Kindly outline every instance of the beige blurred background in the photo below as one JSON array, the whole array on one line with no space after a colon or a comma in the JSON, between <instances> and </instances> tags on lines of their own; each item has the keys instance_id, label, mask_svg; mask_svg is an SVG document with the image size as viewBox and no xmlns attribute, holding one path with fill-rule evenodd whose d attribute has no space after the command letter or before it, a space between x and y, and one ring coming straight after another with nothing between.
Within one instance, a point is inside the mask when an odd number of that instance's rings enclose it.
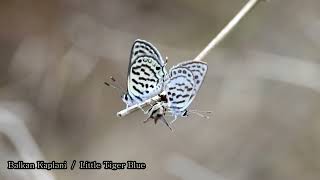
<instances>
[{"instance_id":1,"label":"beige blurred background","mask_svg":"<svg viewBox=\"0 0 320 180\"><path fill-rule=\"evenodd\" d=\"M129 53L133 41L138 38L150 41L157 47L163 56L169 56L169 67L179 62L194 58L241 8L247 0L52 0L2 0L0 6L0 179L7 180L55 180L117 179L128 180L139 179L174 180L320 180L320 66L319 62L320 38L320 2L316 0L272 0L268 3L260 3L220 45L204 59L210 67L203 86L192 105L192 109L209 110L214 111L209 120L193 116L175 121L173 134L164 124L142 123L146 116L139 111L121 119L116 117L115 113L125 107L118 92L102 84L112 74L125 87ZM56 170L52 171L6 170L6 160L20 160L31 161L40 158L57 161L88 160L95 161L111 160L117 162L132 160L147 163L147 170Z\"/></svg>"}]
</instances>

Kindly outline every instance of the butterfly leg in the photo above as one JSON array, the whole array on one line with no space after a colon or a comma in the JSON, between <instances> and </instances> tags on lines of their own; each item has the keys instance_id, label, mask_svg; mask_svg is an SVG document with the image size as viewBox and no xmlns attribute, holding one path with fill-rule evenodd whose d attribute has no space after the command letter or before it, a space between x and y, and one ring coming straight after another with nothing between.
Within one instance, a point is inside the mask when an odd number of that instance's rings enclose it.
<instances>
[{"instance_id":1,"label":"butterfly leg","mask_svg":"<svg viewBox=\"0 0 320 180\"><path fill-rule=\"evenodd\" d=\"M203 114L201 113L204 113L209 114L213 112L211 111L203 111L195 110L191 110L188 112L193 113L199 116L200 117L207 119L210 119L210 117Z\"/></svg>"},{"instance_id":2,"label":"butterfly leg","mask_svg":"<svg viewBox=\"0 0 320 180\"><path fill-rule=\"evenodd\" d=\"M169 123L172 124L176 121L178 116L176 115L174 115L174 119Z\"/></svg>"},{"instance_id":3,"label":"butterfly leg","mask_svg":"<svg viewBox=\"0 0 320 180\"><path fill-rule=\"evenodd\" d=\"M141 106L138 106L139 109L143 111L144 114L146 114L150 111L149 110L145 111Z\"/></svg>"},{"instance_id":4,"label":"butterfly leg","mask_svg":"<svg viewBox=\"0 0 320 180\"><path fill-rule=\"evenodd\" d=\"M145 120L144 121L145 124L147 122L154 119L155 120L155 124L157 120L155 118L157 117L155 115L158 110L156 105L154 106L152 106L149 110L148 109L146 113L148 114L148 118Z\"/></svg>"},{"instance_id":5,"label":"butterfly leg","mask_svg":"<svg viewBox=\"0 0 320 180\"><path fill-rule=\"evenodd\" d=\"M152 107L150 108L146 111L143 109L141 108L143 107L139 107L144 113L145 114L149 114L150 112L154 107L156 103L156 101L154 101L152 105L152 103L147 103Z\"/></svg>"},{"instance_id":6,"label":"butterfly leg","mask_svg":"<svg viewBox=\"0 0 320 180\"><path fill-rule=\"evenodd\" d=\"M173 130L170 125L164 117L165 116L161 115L160 119L172 132Z\"/></svg>"}]
</instances>

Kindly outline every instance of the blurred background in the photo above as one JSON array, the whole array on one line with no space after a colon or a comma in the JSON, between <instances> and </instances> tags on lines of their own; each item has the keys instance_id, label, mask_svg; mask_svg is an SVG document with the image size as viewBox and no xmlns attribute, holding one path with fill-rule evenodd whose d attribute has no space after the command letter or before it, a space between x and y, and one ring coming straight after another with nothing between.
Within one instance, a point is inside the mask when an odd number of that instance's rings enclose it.
<instances>
[{"instance_id":1,"label":"blurred background","mask_svg":"<svg viewBox=\"0 0 320 180\"><path fill-rule=\"evenodd\" d=\"M320 2L316 0L272 0L268 3L261 3L243 20L225 40L204 59L209 65L207 77L191 108L213 111L209 120L193 116L177 120L172 133L164 124L142 123L146 116L140 111L120 119L115 114L125 107L117 91L102 84L112 74L125 88L130 47L136 38L149 40L158 48L163 57L168 56L168 67L195 57L241 8L248 1L244 0L42 0L2 0L0 7L0 180L57 180L116 179L131 180L135 179L176 180L318 180L320 176L320 66L319 61L320 39ZM7 170L6 160L34 161L38 159L61 161L86 160L125 162L129 159L147 163L147 170L55 170L51 171Z\"/></svg>"}]
</instances>

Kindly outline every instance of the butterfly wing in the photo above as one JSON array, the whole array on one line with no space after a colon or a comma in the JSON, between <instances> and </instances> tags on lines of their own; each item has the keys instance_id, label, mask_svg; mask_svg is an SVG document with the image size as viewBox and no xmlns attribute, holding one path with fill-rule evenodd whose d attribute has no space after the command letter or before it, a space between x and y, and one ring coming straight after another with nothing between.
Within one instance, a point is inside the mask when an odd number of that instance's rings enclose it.
<instances>
[{"instance_id":1,"label":"butterfly wing","mask_svg":"<svg viewBox=\"0 0 320 180\"><path fill-rule=\"evenodd\" d=\"M194 61L190 60L192 61L187 61L180 64L178 64L178 66L185 67L189 69L192 73L194 77L195 83L195 89L196 93L200 88L204 79L208 68L207 63L200 61Z\"/></svg>"},{"instance_id":2,"label":"butterfly wing","mask_svg":"<svg viewBox=\"0 0 320 180\"><path fill-rule=\"evenodd\" d=\"M127 89L130 101L123 100L127 103L128 107L129 106L136 104L152 97L158 94L162 91L164 78L166 74L165 63L157 49L150 43L144 40L137 39L134 43L131 50L129 66L128 67L128 87Z\"/></svg>"},{"instance_id":3,"label":"butterfly wing","mask_svg":"<svg viewBox=\"0 0 320 180\"><path fill-rule=\"evenodd\" d=\"M186 110L192 102L201 86L206 74L207 70L207 63L200 61L187 61L182 63L181 63L171 69L169 73L169 79L166 83L165 90L167 94L168 98L168 107L174 112L178 114Z\"/></svg>"},{"instance_id":4,"label":"butterfly wing","mask_svg":"<svg viewBox=\"0 0 320 180\"><path fill-rule=\"evenodd\" d=\"M138 39L134 41L134 43L131 50L130 57L130 65L137 57L144 56L151 56L155 58L159 63L160 64L163 66L165 65L165 63L160 54L158 50L150 43L144 40Z\"/></svg>"},{"instance_id":5,"label":"butterfly wing","mask_svg":"<svg viewBox=\"0 0 320 180\"><path fill-rule=\"evenodd\" d=\"M137 57L135 61L133 62L131 66L130 71L128 78L128 92L130 96L135 98L139 101L143 101L152 97L158 94L162 91L163 84L163 80L165 75L163 67L159 63L154 57L150 56L139 56L141 57Z\"/></svg>"},{"instance_id":6,"label":"butterfly wing","mask_svg":"<svg viewBox=\"0 0 320 180\"><path fill-rule=\"evenodd\" d=\"M185 110L188 106L194 95L194 90L195 86L194 77L192 73L188 68L180 66L176 66L176 67L171 68L169 74L169 78L166 82L165 85L164 90L167 96L168 104L168 108L176 115L178 115L185 111Z\"/></svg>"},{"instance_id":7,"label":"butterfly wing","mask_svg":"<svg viewBox=\"0 0 320 180\"><path fill-rule=\"evenodd\" d=\"M192 73L194 78L195 85L192 97L187 106L189 106L195 97L199 90L206 75L207 70L208 68L207 63L200 61L194 61L190 60L190 61L183 62L180 64L178 64L178 66L185 67L189 69Z\"/></svg>"}]
</instances>

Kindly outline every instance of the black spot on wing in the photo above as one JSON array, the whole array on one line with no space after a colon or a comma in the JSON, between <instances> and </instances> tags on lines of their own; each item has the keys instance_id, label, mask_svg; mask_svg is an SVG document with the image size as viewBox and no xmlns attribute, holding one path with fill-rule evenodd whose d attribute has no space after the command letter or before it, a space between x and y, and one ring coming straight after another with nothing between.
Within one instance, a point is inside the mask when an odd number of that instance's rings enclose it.
<instances>
[{"instance_id":1,"label":"black spot on wing","mask_svg":"<svg viewBox=\"0 0 320 180\"><path fill-rule=\"evenodd\" d=\"M146 72L143 73L147 76L150 76L150 74Z\"/></svg>"},{"instance_id":2,"label":"black spot on wing","mask_svg":"<svg viewBox=\"0 0 320 180\"><path fill-rule=\"evenodd\" d=\"M134 56L136 56L138 54L145 54L145 52L144 51L140 49L141 50L138 50L134 52Z\"/></svg>"},{"instance_id":3,"label":"black spot on wing","mask_svg":"<svg viewBox=\"0 0 320 180\"><path fill-rule=\"evenodd\" d=\"M132 102L133 100L133 99L129 93L128 92L125 96L125 99L128 100L128 96Z\"/></svg>"},{"instance_id":4,"label":"black spot on wing","mask_svg":"<svg viewBox=\"0 0 320 180\"><path fill-rule=\"evenodd\" d=\"M134 74L139 76L140 74L140 73L136 71L135 71L133 68L131 72Z\"/></svg>"},{"instance_id":5,"label":"black spot on wing","mask_svg":"<svg viewBox=\"0 0 320 180\"><path fill-rule=\"evenodd\" d=\"M156 82L156 80L148 78L141 77L137 78L140 80L147 81ZM151 88L151 85L150 86ZM152 86L152 88L153 88L153 87Z\"/></svg>"},{"instance_id":6,"label":"black spot on wing","mask_svg":"<svg viewBox=\"0 0 320 180\"><path fill-rule=\"evenodd\" d=\"M202 71L198 69L190 70L193 72L198 72L202 78L203 76L203 72Z\"/></svg>"},{"instance_id":7,"label":"black spot on wing","mask_svg":"<svg viewBox=\"0 0 320 180\"><path fill-rule=\"evenodd\" d=\"M138 99L141 101L143 101L141 97L137 96L134 97Z\"/></svg>"},{"instance_id":8,"label":"black spot on wing","mask_svg":"<svg viewBox=\"0 0 320 180\"><path fill-rule=\"evenodd\" d=\"M189 94L187 94L185 95L181 96L184 98L189 97Z\"/></svg>"},{"instance_id":9,"label":"black spot on wing","mask_svg":"<svg viewBox=\"0 0 320 180\"><path fill-rule=\"evenodd\" d=\"M181 107L173 106L169 107L172 109L181 109Z\"/></svg>"},{"instance_id":10,"label":"black spot on wing","mask_svg":"<svg viewBox=\"0 0 320 180\"><path fill-rule=\"evenodd\" d=\"M184 90L182 89L177 89L177 91L184 92Z\"/></svg>"},{"instance_id":11,"label":"black spot on wing","mask_svg":"<svg viewBox=\"0 0 320 180\"><path fill-rule=\"evenodd\" d=\"M145 64L140 64L142 65L138 65L132 68L132 72L136 70L137 69L141 69L141 72L143 68L141 67L144 67L150 70L155 78L156 76L157 78L157 74L149 65ZM144 72L146 75L150 76L150 74L148 73L146 74L146 72ZM160 79L157 79L157 84L159 80Z\"/></svg>"},{"instance_id":12,"label":"black spot on wing","mask_svg":"<svg viewBox=\"0 0 320 180\"><path fill-rule=\"evenodd\" d=\"M143 95L143 91L142 93L137 87L133 85L133 89L139 93L139 94Z\"/></svg>"},{"instance_id":13,"label":"black spot on wing","mask_svg":"<svg viewBox=\"0 0 320 180\"><path fill-rule=\"evenodd\" d=\"M176 96L177 100L179 97L185 98L189 97L189 94L182 95L180 94Z\"/></svg>"},{"instance_id":14,"label":"black spot on wing","mask_svg":"<svg viewBox=\"0 0 320 180\"><path fill-rule=\"evenodd\" d=\"M180 86L184 86L186 84L184 83L176 83L176 85Z\"/></svg>"},{"instance_id":15,"label":"black spot on wing","mask_svg":"<svg viewBox=\"0 0 320 180\"><path fill-rule=\"evenodd\" d=\"M132 81L136 84L140 84L143 88L144 86L144 84L135 80L136 79L132 79Z\"/></svg>"},{"instance_id":16,"label":"black spot on wing","mask_svg":"<svg viewBox=\"0 0 320 180\"><path fill-rule=\"evenodd\" d=\"M178 101L172 102L175 104L180 104L185 102L185 100L180 100L182 101Z\"/></svg>"},{"instance_id":17,"label":"black spot on wing","mask_svg":"<svg viewBox=\"0 0 320 180\"><path fill-rule=\"evenodd\" d=\"M171 79L172 80L174 80L181 77L184 78L193 86L193 82L189 79L184 76L180 75L178 76L176 76Z\"/></svg>"},{"instance_id":18,"label":"black spot on wing","mask_svg":"<svg viewBox=\"0 0 320 180\"><path fill-rule=\"evenodd\" d=\"M154 55L158 58L159 58L158 54L156 52L153 47L152 47L148 44L145 43L143 47L141 44L141 48L142 47L147 51L148 51L149 54Z\"/></svg>"},{"instance_id":19,"label":"black spot on wing","mask_svg":"<svg viewBox=\"0 0 320 180\"><path fill-rule=\"evenodd\" d=\"M136 40L134 43L134 45L132 47L131 53L136 50L140 50L139 49L143 50L143 55L150 55L158 59L156 60L159 61L160 61L160 55L154 46L150 43L146 41L142 40Z\"/></svg>"}]
</instances>

